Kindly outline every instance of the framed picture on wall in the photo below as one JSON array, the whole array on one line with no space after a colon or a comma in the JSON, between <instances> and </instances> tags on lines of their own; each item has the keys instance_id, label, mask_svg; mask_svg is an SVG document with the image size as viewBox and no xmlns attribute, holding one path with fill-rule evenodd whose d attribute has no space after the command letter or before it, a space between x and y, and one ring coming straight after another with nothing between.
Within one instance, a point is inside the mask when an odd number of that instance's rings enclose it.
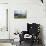
<instances>
[{"instance_id":1,"label":"framed picture on wall","mask_svg":"<svg viewBox=\"0 0 46 46\"><path fill-rule=\"evenodd\" d=\"M26 18L27 16L27 11L25 10L14 10L14 18Z\"/></svg>"}]
</instances>

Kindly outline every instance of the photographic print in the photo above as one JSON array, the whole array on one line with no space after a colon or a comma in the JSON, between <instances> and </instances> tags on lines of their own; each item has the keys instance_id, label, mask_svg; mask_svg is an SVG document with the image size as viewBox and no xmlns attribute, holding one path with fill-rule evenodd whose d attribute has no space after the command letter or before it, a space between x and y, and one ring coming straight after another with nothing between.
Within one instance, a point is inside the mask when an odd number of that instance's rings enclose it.
<instances>
[{"instance_id":1,"label":"photographic print","mask_svg":"<svg viewBox=\"0 0 46 46\"><path fill-rule=\"evenodd\" d=\"M14 18L26 18L27 14L26 10L15 10L14 13Z\"/></svg>"}]
</instances>

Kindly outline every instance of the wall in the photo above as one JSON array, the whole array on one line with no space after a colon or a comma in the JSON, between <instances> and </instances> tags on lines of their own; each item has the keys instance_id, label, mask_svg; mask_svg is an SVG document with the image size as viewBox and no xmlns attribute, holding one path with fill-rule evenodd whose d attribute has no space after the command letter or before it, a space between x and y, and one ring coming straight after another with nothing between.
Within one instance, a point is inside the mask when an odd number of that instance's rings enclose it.
<instances>
[{"instance_id":1,"label":"wall","mask_svg":"<svg viewBox=\"0 0 46 46\"><path fill-rule=\"evenodd\" d=\"M18 1L18 0L17 1L11 1L11 4L10 5L13 5L9 7L12 9L10 12L13 13L13 14L11 14L11 16L10 16L11 18L10 18L10 25L11 27L10 26L11 34L13 32L14 33L14 31L16 31L17 28L19 31L21 30L22 31L22 30L26 30L26 24L28 21L29 23L36 22L36 23L40 23L43 26L43 35L44 35L44 40L46 45L46 36L45 35L46 34L46 22L45 21L46 21L46 16L45 16L45 3L43 4L41 2L37 0L37 1L36 0L34 1L34 0L31 0L31 1L30 0L23 0L22 2L21 0ZM27 10L27 18L26 19L14 19L14 16L13 16L14 15L14 9L26 9ZM15 23L13 24L13 23ZM12 30L14 30L12 31ZM44 1L45 2L45 1ZM14 25L15 25L15 26ZM12 35L13 35L13 34Z\"/></svg>"},{"instance_id":2,"label":"wall","mask_svg":"<svg viewBox=\"0 0 46 46\"><path fill-rule=\"evenodd\" d=\"M35 23L40 23L42 25L42 28L43 28L43 36L44 36L44 40L46 44L46 37L45 37L45 33L46 33L46 16L45 16L45 3L43 5L40 0L12 0L12 1L11 0L9 1L9 8L10 10L9 10L9 14L10 16L9 16L9 30L11 33L10 33L11 38L15 38L13 37L14 33L16 30L23 31L23 30L27 30L26 26L27 26L27 21L28 23L33 23L34 21ZM26 19L14 19L14 10L16 10L16 9L24 9L24 10L27 10L27 18ZM45 2L45 1L44 1Z\"/></svg>"},{"instance_id":3,"label":"wall","mask_svg":"<svg viewBox=\"0 0 46 46\"><path fill-rule=\"evenodd\" d=\"M41 0L37 1L39 0L18 0L20 1L16 0L18 1L15 0L11 1L11 4L9 0L9 2L10 6L9 4L9 10L10 8L9 13L10 17L9 15L10 18L9 19L10 23L9 21L10 25L10 27L9 27L11 32L14 32L14 29L15 30L19 28L19 30L22 30L20 31L25 30L26 30L26 27L27 23L26 25L27 22L31 23L34 22L39 23L43 23L39 20L42 20L43 17L43 20L45 16L44 13L45 15L44 10L44 5L41 5L43 4L39 1ZM25 19L14 19L14 10L16 10L17 9L22 9L27 10L27 18ZM12 14L11 15L11 13L12 13ZM12 31L12 30L13 30L13 31Z\"/></svg>"}]
</instances>

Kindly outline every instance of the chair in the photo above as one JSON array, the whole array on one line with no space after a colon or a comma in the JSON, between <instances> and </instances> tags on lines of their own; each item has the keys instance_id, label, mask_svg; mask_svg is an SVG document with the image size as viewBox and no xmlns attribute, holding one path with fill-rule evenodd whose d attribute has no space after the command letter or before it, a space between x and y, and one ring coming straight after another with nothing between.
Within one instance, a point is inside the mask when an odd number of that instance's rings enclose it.
<instances>
[{"instance_id":1,"label":"chair","mask_svg":"<svg viewBox=\"0 0 46 46\"><path fill-rule=\"evenodd\" d=\"M20 45L22 41L25 41L24 35L27 34L31 35L32 36L29 40L32 45L33 45L34 41L35 42L39 43L39 38L40 28L40 24L33 23L31 24L27 23L27 31L22 31L22 34L18 35L20 36ZM28 40L28 39L29 38L25 39Z\"/></svg>"}]
</instances>

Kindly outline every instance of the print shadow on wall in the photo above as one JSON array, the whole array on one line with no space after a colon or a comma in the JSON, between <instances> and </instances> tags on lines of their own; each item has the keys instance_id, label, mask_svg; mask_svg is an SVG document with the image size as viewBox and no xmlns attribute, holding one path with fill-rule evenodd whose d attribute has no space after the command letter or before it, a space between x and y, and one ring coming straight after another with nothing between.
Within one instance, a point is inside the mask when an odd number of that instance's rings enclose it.
<instances>
[{"instance_id":1,"label":"print shadow on wall","mask_svg":"<svg viewBox=\"0 0 46 46\"><path fill-rule=\"evenodd\" d=\"M25 10L14 10L14 18L26 18L27 16L27 11Z\"/></svg>"}]
</instances>

